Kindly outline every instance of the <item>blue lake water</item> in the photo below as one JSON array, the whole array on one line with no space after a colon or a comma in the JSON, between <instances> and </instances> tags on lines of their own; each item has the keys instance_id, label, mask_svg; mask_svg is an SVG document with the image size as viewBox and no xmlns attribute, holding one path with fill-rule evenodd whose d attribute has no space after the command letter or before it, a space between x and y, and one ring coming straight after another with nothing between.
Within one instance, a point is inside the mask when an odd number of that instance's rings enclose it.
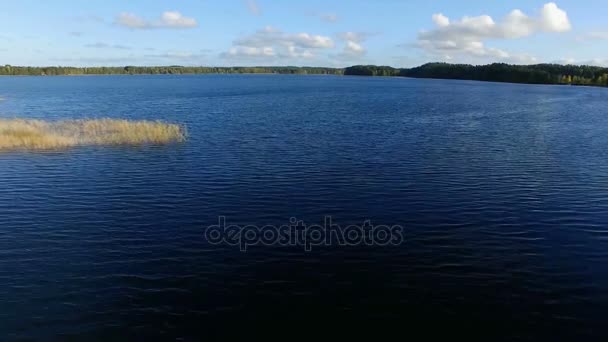
<instances>
[{"instance_id":1,"label":"blue lake water","mask_svg":"<svg viewBox=\"0 0 608 342\"><path fill-rule=\"evenodd\" d=\"M179 145L130 147L85 147L56 152L0 153L0 339L139 339L159 335L168 339L222 339L251 336L280 337L323 336L326 328L342 336L389 335L408 337L411 332L469 334L512 340L606 338L608 304L608 89L385 78L257 75L193 76L0 77L0 116L50 119L103 117L164 120L188 126L189 140ZM319 246L306 253L301 247L252 246L244 253L234 246L209 244L204 235L205 227L217 223L221 214L232 224L282 225L292 217L319 224L327 215L342 226L364 222L404 226L404 242L398 246Z\"/></svg>"}]
</instances>

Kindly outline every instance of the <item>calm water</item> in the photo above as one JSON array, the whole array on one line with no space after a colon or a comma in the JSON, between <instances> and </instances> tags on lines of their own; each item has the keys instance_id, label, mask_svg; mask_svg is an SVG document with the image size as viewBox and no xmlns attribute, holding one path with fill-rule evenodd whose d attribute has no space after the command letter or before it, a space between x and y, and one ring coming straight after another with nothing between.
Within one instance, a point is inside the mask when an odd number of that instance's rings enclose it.
<instances>
[{"instance_id":1,"label":"calm water","mask_svg":"<svg viewBox=\"0 0 608 342\"><path fill-rule=\"evenodd\" d=\"M608 303L608 89L482 83L454 81L306 76L208 76L179 76L0 78L0 116L52 119L106 117L167 120L188 125L190 137L186 144L160 147L85 147L62 152L0 154L0 333L1 339L44 339L140 339L158 334L168 339L222 338L255 336L280 337L325 336L324 327L339 335L397 334L405 339L414 332L482 335L493 338L532 340L542 338L607 337ZM405 242L398 247L316 247L309 253L295 247L250 247L246 254L231 246L208 244L203 231L221 215L236 224L286 224L291 216L316 224L329 214L337 224L359 224L364 220L405 227Z\"/></svg>"}]
</instances>

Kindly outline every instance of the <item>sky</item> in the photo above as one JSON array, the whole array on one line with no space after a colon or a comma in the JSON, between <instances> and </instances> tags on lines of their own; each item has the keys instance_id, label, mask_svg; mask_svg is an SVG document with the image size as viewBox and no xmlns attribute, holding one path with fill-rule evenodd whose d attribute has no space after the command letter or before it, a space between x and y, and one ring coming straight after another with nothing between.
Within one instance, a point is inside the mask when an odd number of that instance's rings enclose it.
<instances>
[{"instance_id":1,"label":"sky","mask_svg":"<svg viewBox=\"0 0 608 342\"><path fill-rule=\"evenodd\" d=\"M317 66L340 67L358 64L390 65L396 67L411 67L430 62L481 64L500 62L519 64L546 63L608 65L608 23L605 19L608 5L605 0L510 1L482 0L194 0L0 0L0 65L55 66L193 65L216 66Z\"/></svg>"}]
</instances>

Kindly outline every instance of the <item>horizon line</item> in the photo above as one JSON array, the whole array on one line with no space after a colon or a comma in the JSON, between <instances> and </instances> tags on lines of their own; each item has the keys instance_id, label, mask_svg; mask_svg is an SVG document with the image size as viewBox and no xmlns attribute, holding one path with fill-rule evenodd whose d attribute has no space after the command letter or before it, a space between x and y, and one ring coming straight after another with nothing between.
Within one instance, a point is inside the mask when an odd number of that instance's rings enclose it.
<instances>
[{"instance_id":1,"label":"horizon line","mask_svg":"<svg viewBox=\"0 0 608 342\"><path fill-rule=\"evenodd\" d=\"M549 65L569 66L588 67L601 68L608 69L608 66L604 66L589 64L579 64L567 63L569 64L547 62L545 63L523 64L514 64L502 62L496 62L481 64L461 63L439 62L428 62L412 67L395 67L390 65L374 64L355 64L343 67L324 66L290 65L255 65L249 66L241 65L225 66L203 65L136 65L132 64L118 65L97 65L85 66L63 65L22 65L4 64L0 63L0 67L35 68L76 68L80 69L89 68L125 68L129 67L142 68L310 68L339 70L359 66L363 66L386 67L396 69L413 69L427 65L438 64L443 64L459 66L468 66L479 67L495 65L521 66L524 67L528 66Z\"/></svg>"}]
</instances>

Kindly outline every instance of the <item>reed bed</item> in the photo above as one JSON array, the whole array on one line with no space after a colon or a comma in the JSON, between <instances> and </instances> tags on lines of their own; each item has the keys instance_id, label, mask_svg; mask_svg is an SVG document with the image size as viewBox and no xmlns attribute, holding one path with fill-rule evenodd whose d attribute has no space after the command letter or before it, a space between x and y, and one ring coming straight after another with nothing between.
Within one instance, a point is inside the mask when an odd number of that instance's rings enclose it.
<instances>
[{"instance_id":1,"label":"reed bed","mask_svg":"<svg viewBox=\"0 0 608 342\"><path fill-rule=\"evenodd\" d=\"M165 144L184 141L186 137L185 128L179 125L156 121L139 121L108 119L78 120L50 121L19 119L0 119L0 150L42 150L59 149L77 146L92 145L128 145Z\"/></svg>"}]
</instances>

